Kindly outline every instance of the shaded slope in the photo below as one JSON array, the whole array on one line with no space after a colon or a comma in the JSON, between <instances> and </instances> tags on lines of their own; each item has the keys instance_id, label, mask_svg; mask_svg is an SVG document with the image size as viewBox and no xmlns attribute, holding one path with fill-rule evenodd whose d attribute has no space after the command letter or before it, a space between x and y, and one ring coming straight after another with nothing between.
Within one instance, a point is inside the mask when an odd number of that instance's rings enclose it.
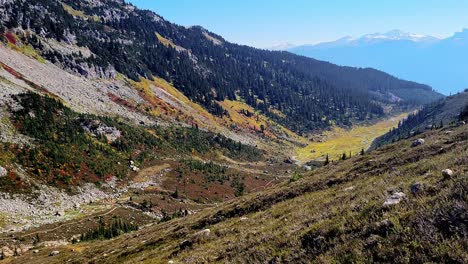
<instances>
[{"instance_id":1,"label":"shaded slope","mask_svg":"<svg viewBox=\"0 0 468 264\"><path fill-rule=\"evenodd\" d=\"M400 139L409 137L422 132L427 129L431 129L449 124L458 121L462 111L468 104L468 91L466 91L443 99L427 105L415 113L410 115L407 119L400 123L398 127L375 139L371 147L372 149Z\"/></svg>"},{"instance_id":2,"label":"shaded slope","mask_svg":"<svg viewBox=\"0 0 468 264\"><path fill-rule=\"evenodd\" d=\"M398 79L382 72L370 69L347 68L283 52L271 52L229 43L222 38L199 27L186 28L170 23L152 12L137 9L120 1L58 1L54 0L40 1L9 0L4 3L2 24L6 27L5 39L9 40L10 31L17 32L25 42L33 46L46 59L77 74L89 77L114 77L117 71L132 79L160 77L171 83L192 100L202 105L210 112L218 116L227 115L226 111L217 103L226 99L234 100L240 97L249 105L291 129L302 132L325 128L330 125L330 120L341 125L348 125L355 120L371 119L384 114L382 104L413 106L425 103L441 97L427 86ZM66 53L47 42L51 39L78 45L81 49ZM273 110L279 110L288 117L277 116ZM400 97L396 102L387 98Z\"/></svg>"}]
</instances>

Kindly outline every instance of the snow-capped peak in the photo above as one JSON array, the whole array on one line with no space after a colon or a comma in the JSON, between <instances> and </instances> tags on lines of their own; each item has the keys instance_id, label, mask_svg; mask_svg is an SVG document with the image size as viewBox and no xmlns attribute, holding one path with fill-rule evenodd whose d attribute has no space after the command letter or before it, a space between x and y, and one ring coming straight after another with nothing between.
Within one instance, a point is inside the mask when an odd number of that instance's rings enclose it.
<instances>
[{"instance_id":1,"label":"snow-capped peak","mask_svg":"<svg viewBox=\"0 0 468 264\"><path fill-rule=\"evenodd\" d=\"M432 36L419 34L410 33L399 30L392 30L385 33L378 33L368 34L361 37L361 39L366 41L381 40L407 40L415 42L422 42L436 40L438 39Z\"/></svg>"},{"instance_id":2,"label":"snow-capped peak","mask_svg":"<svg viewBox=\"0 0 468 264\"><path fill-rule=\"evenodd\" d=\"M283 44L278 44L270 47L264 48L267 50L278 51L282 51L290 49L296 47L296 45L295 44L287 43L281 43Z\"/></svg>"}]
</instances>

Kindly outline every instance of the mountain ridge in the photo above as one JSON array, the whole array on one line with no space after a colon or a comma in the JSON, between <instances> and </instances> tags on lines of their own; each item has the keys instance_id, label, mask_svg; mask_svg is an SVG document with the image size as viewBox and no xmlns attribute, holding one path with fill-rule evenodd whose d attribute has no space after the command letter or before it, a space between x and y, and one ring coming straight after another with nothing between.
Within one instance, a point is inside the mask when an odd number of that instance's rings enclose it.
<instances>
[{"instance_id":1,"label":"mountain ridge","mask_svg":"<svg viewBox=\"0 0 468 264\"><path fill-rule=\"evenodd\" d=\"M343 38L335 41L310 45L297 46L287 50L294 53L333 62L338 64L359 67L373 67L393 74L402 78L411 79L428 84L446 94L455 93L466 88L468 81L465 77L463 69L467 67L463 51L468 43L468 30L464 29L446 38L441 39L433 37L396 31L387 35L378 33L365 35L358 38ZM451 77L448 81L441 77L446 75Z\"/></svg>"}]
</instances>

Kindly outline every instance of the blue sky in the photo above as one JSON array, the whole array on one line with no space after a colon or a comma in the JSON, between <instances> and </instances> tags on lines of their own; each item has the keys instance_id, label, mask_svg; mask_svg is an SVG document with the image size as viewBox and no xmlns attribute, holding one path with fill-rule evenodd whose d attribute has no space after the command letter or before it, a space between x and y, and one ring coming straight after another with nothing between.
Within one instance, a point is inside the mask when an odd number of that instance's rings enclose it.
<instances>
[{"instance_id":1,"label":"blue sky","mask_svg":"<svg viewBox=\"0 0 468 264\"><path fill-rule=\"evenodd\" d=\"M220 35L233 42L263 48L285 43L302 44L309 44L333 40L347 35L358 36L369 33L384 32L394 29L398 29L414 33L433 35L439 37L446 37L468 26L468 1L462 0L327 0L320 1L313 0L127 0L141 8L152 10L172 22L185 26L200 25Z\"/></svg>"}]
</instances>

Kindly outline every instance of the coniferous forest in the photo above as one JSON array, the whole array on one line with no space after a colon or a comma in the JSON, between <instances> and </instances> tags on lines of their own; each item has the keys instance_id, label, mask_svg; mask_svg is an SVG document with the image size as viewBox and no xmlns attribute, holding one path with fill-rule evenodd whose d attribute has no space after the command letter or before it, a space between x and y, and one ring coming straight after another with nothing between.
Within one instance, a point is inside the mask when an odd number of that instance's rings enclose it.
<instances>
[{"instance_id":1,"label":"coniferous forest","mask_svg":"<svg viewBox=\"0 0 468 264\"><path fill-rule=\"evenodd\" d=\"M42 53L46 59L83 75L87 74L85 66L96 66L106 69L110 67L132 79L160 77L170 82L192 100L202 105L212 113L219 116L229 114L217 102L227 99L234 100L241 98L248 104L273 119L297 132L305 132L329 127L332 122L339 125L349 125L356 120L365 120L384 116L384 104L395 104L401 107L412 107L433 101L441 96L426 85L400 80L377 70L343 67L285 52L273 52L230 43L219 36L199 27L187 28L170 23L152 12L134 9L120 1L105 1L105 5L92 4L87 1L76 1L30 0L6 4L5 8L11 11L11 17L2 21L2 31L16 28L29 29L41 36L89 48L93 55L87 57L79 53L64 55L44 47L43 43L34 35L24 40ZM64 9L81 11L75 17ZM276 115L272 109L281 111L287 117ZM43 16L43 10L47 10L49 15Z\"/></svg>"}]
</instances>

